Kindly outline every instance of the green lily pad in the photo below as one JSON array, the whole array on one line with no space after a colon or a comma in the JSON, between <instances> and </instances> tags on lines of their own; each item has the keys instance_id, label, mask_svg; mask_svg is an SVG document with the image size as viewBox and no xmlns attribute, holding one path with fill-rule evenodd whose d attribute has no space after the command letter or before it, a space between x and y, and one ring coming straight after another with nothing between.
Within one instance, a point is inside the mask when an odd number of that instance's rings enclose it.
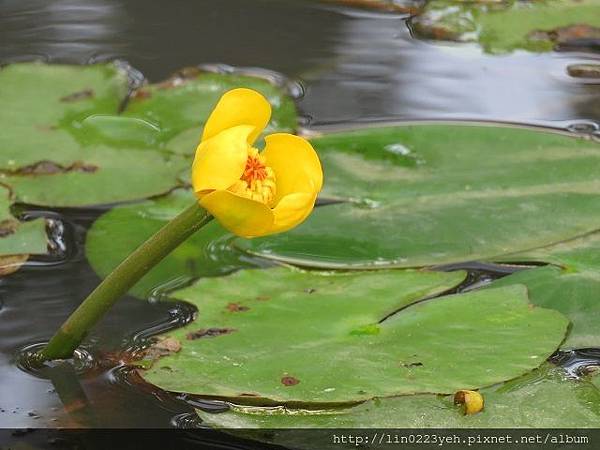
<instances>
[{"instance_id":1,"label":"green lily pad","mask_svg":"<svg viewBox=\"0 0 600 450\"><path fill-rule=\"evenodd\" d=\"M280 407L253 407L233 405L231 410L225 413L213 414L198 410L198 414L206 424L214 427L230 429L241 428L287 429L298 428L456 428L518 428L522 427L545 428L577 428L596 427L600 418L600 391L589 382L582 380L565 379L561 370L546 364L539 369L522 377L480 391L485 401L484 410L476 415L464 416L458 407L453 405L452 396L419 395L377 399L348 408L333 408L314 411ZM295 448L315 448L315 439L311 442L303 441L303 434L290 432L271 432L267 435L250 434L255 438ZM327 432L323 441L324 445L331 443L331 432Z\"/></svg>"},{"instance_id":2,"label":"green lily pad","mask_svg":"<svg viewBox=\"0 0 600 450\"><path fill-rule=\"evenodd\" d=\"M24 262L23 258L13 258L17 255L46 254L48 243L45 228L45 224L44 220L40 219L24 222L19 221L10 213L10 200L9 191L4 187L0 185L0 274L5 273L3 268L18 265L19 262Z\"/></svg>"},{"instance_id":3,"label":"green lily pad","mask_svg":"<svg viewBox=\"0 0 600 450\"><path fill-rule=\"evenodd\" d=\"M572 325L563 346L565 348L576 348L600 346L600 328L598 322L600 315L600 232L591 235L545 248L538 249L521 254L507 256L506 260L519 261L539 261L551 263L552 265L521 271L494 282L492 287L514 284L525 284L528 288L530 299L533 304L557 310L566 315L570 320Z\"/></svg>"},{"instance_id":4,"label":"green lily pad","mask_svg":"<svg viewBox=\"0 0 600 450\"><path fill-rule=\"evenodd\" d=\"M232 87L247 86L263 91L274 104L273 129L289 129L295 127L296 116L293 101L279 88L262 79L233 75L192 73L186 71L186 77L138 89L127 103L130 88L127 75L123 69L114 64L86 66L48 65L37 63L12 64L0 70L0 102L3 106L0 117L3 127L0 143L0 182L11 187L15 201L46 206L75 207L131 201L163 194L182 184L188 175L191 160L183 155L191 155L196 147L203 123L221 94ZM126 104L128 108L120 114L120 108ZM189 128L195 129L194 139Z\"/></svg>"},{"instance_id":5,"label":"green lily pad","mask_svg":"<svg viewBox=\"0 0 600 450\"><path fill-rule=\"evenodd\" d=\"M87 259L98 274L103 277L107 275L134 250L169 221L195 201L195 196L189 191L177 190L167 196L135 204L115 207L96 220L87 234L85 247ZM252 264L245 255L229 247L233 236L219 225L218 221L214 220L187 240L149 272L131 289L131 294L144 299L154 295L156 290L172 289L177 286L181 286L200 276L213 276L222 275L244 267L251 267Z\"/></svg>"},{"instance_id":6,"label":"green lily pad","mask_svg":"<svg viewBox=\"0 0 600 450\"><path fill-rule=\"evenodd\" d=\"M24 222L20 221L12 215L10 208L11 204L10 191L5 187L0 185L0 277L8 275L18 270L27 260L31 254L40 255L47 254L48 250L48 239L46 233L46 222L42 219L36 219Z\"/></svg>"},{"instance_id":7,"label":"green lily pad","mask_svg":"<svg viewBox=\"0 0 600 450\"><path fill-rule=\"evenodd\" d=\"M519 376L539 366L558 346L566 333L567 319L555 311L530 307L524 287L518 286L453 295L415 304L418 300L441 293L458 284L464 277L464 273L404 271L350 272L344 273L306 272L284 268L245 270L228 276L201 280L188 288L175 292L173 297L195 304L199 310L197 321L170 333L168 337L181 343L181 350L158 359L149 370L140 372L145 379L165 390L236 399L261 404L272 402L323 404L357 402L375 397L422 393L451 393L458 389L483 387Z\"/></svg>"},{"instance_id":8,"label":"green lily pad","mask_svg":"<svg viewBox=\"0 0 600 450\"><path fill-rule=\"evenodd\" d=\"M422 124L333 134L311 140L323 161L326 182L323 196L349 202L317 208L304 224L287 233L238 243L241 248L262 256L308 266L330 268L394 266L415 267L494 258L506 254L550 244L595 230L600 222L600 144L568 136L529 129L492 126Z\"/></svg>"},{"instance_id":9,"label":"green lily pad","mask_svg":"<svg viewBox=\"0 0 600 450\"><path fill-rule=\"evenodd\" d=\"M199 141L204 123L220 97L225 91L239 87L246 87L259 91L267 98L273 109L272 119L265 133L276 131L292 132L297 126L297 117L294 102L282 89L261 78L233 74L225 76L218 74L201 72L197 69L190 68L182 71L167 81L139 89L129 103L124 115L141 119L156 126L161 130L157 140L169 151L180 154L192 155L195 151Z\"/></svg>"},{"instance_id":10,"label":"green lily pad","mask_svg":"<svg viewBox=\"0 0 600 450\"><path fill-rule=\"evenodd\" d=\"M437 0L428 2L422 12L412 20L412 27L418 37L465 42L478 42L487 53L503 53L521 49L537 52L550 51L558 44L562 44L581 39L598 39L600 35L600 0L563 0L488 2L442 1Z\"/></svg>"}]
</instances>

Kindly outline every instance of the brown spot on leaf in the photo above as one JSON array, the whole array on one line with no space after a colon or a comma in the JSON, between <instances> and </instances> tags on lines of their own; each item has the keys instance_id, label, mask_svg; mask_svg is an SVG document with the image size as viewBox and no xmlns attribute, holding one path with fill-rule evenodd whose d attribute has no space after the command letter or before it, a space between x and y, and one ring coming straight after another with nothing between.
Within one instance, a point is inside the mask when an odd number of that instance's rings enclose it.
<instances>
[{"instance_id":1,"label":"brown spot on leaf","mask_svg":"<svg viewBox=\"0 0 600 450\"><path fill-rule=\"evenodd\" d=\"M266 301L270 300L270 296L265 295L261 295L256 297L256 300L261 301Z\"/></svg>"},{"instance_id":2,"label":"brown spot on leaf","mask_svg":"<svg viewBox=\"0 0 600 450\"><path fill-rule=\"evenodd\" d=\"M61 98L60 99L61 102L73 102L94 97L94 91L91 89L84 89L84 90L72 93Z\"/></svg>"},{"instance_id":3,"label":"brown spot on leaf","mask_svg":"<svg viewBox=\"0 0 600 450\"><path fill-rule=\"evenodd\" d=\"M0 238L8 236L14 233L16 230L18 226L18 222L16 220L8 219L0 222Z\"/></svg>"},{"instance_id":4,"label":"brown spot on leaf","mask_svg":"<svg viewBox=\"0 0 600 450\"><path fill-rule=\"evenodd\" d=\"M303 291L308 294L312 294L312 293L316 292L316 289L314 288L308 288Z\"/></svg>"},{"instance_id":5,"label":"brown spot on leaf","mask_svg":"<svg viewBox=\"0 0 600 450\"><path fill-rule=\"evenodd\" d=\"M30 165L22 167L15 172L14 175L27 176L54 175L57 174L73 172L79 172L92 173L98 170L97 166L85 163L81 161L77 161L67 167L48 160L43 160Z\"/></svg>"},{"instance_id":6,"label":"brown spot on leaf","mask_svg":"<svg viewBox=\"0 0 600 450\"><path fill-rule=\"evenodd\" d=\"M215 337L235 332L238 330L231 328L209 328L207 329L200 329L196 331L191 332L186 334L186 339L190 340L194 340L207 337Z\"/></svg>"},{"instance_id":7,"label":"brown spot on leaf","mask_svg":"<svg viewBox=\"0 0 600 450\"><path fill-rule=\"evenodd\" d=\"M144 351L142 356L143 360L150 361L150 365L155 361L160 358L180 351L182 346L179 340L175 338L168 336L163 337L158 337L154 343Z\"/></svg>"},{"instance_id":8,"label":"brown spot on leaf","mask_svg":"<svg viewBox=\"0 0 600 450\"><path fill-rule=\"evenodd\" d=\"M229 303L226 307L227 310L231 312L244 312L249 310L250 308L246 306L241 305L237 303Z\"/></svg>"},{"instance_id":9,"label":"brown spot on leaf","mask_svg":"<svg viewBox=\"0 0 600 450\"><path fill-rule=\"evenodd\" d=\"M132 98L138 100L142 100L150 98L152 96L151 91L145 88L144 88L136 90L132 95Z\"/></svg>"},{"instance_id":10,"label":"brown spot on leaf","mask_svg":"<svg viewBox=\"0 0 600 450\"><path fill-rule=\"evenodd\" d=\"M400 365L403 367L407 368L422 367L423 365L423 363L419 362L413 362L411 363L401 363Z\"/></svg>"},{"instance_id":11,"label":"brown spot on leaf","mask_svg":"<svg viewBox=\"0 0 600 450\"><path fill-rule=\"evenodd\" d=\"M28 259L29 255L8 255L6 256L0 256L0 277L8 275L17 271Z\"/></svg>"},{"instance_id":12,"label":"brown spot on leaf","mask_svg":"<svg viewBox=\"0 0 600 450\"><path fill-rule=\"evenodd\" d=\"M285 386L292 386L296 385L300 383L300 380L292 376L283 376L281 379L281 383Z\"/></svg>"},{"instance_id":13,"label":"brown spot on leaf","mask_svg":"<svg viewBox=\"0 0 600 450\"><path fill-rule=\"evenodd\" d=\"M534 30L527 36L533 40L549 40L557 44L566 44L570 42L584 40L593 40L600 39L600 28L591 26L587 24L576 24L558 28L551 30Z\"/></svg>"},{"instance_id":14,"label":"brown spot on leaf","mask_svg":"<svg viewBox=\"0 0 600 450\"><path fill-rule=\"evenodd\" d=\"M186 67L181 69L166 80L157 84L158 89L170 89L182 85L189 80L195 79L202 72L199 68L195 67Z\"/></svg>"},{"instance_id":15,"label":"brown spot on leaf","mask_svg":"<svg viewBox=\"0 0 600 450\"><path fill-rule=\"evenodd\" d=\"M169 337L165 337L154 344L153 348L166 351L170 353L175 353L181 351L181 345L180 341L175 338Z\"/></svg>"},{"instance_id":16,"label":"brown spot on leaf","mask_svg":"<svg viewBox=\"0 0 600 450\"><path fill-rule=\"evenodd\" d=\"M239 396L242 397L259 397L259 395L255 393L240 393Z\"/></svg>"}]
</instances>

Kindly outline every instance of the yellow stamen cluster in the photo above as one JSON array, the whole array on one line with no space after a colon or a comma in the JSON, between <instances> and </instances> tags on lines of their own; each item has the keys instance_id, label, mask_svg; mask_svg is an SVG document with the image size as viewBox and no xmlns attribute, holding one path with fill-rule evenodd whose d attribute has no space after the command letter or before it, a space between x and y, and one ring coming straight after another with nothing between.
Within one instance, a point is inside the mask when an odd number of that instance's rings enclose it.
<instances>
[{"instance_id":1,"label":"yellow stamen cluster","mask_svg":"<svg viewBox=\"0 0 600 450\"><path fill-rule=\"evenodd\" d=\"M244 172L239 180L231 186L228 190L238 195L263 203L270 206L276 194L276 180L274 171L266 165L266 160L255 148L251 147L248 151L248 156Z\"/></svg>"}]
</instances>

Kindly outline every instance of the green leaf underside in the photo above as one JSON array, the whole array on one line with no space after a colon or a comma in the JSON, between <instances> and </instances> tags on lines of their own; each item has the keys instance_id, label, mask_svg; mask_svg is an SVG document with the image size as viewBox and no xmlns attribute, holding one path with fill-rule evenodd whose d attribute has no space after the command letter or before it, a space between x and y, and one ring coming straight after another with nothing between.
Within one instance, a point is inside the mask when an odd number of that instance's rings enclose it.
<instances>
[{"instance_id":1,"label":"green leaf underside","mask_svg":"<svg viewBox=\"0 0 600 450\"><path fill-rule=\"evenodd\" d=\"M540 369L511 381L481 390L485 403L484 411L470 417L462 415L460 408L453 405L452 396L421 395L376 399L349 408L327 409L312 411L279 407L265 408L235 406L228 412L216 414L197 411L205 424L219 428L262 428L269 429L286 428L447 428L519 428L524 427L541 428L596 427L600 418L600 391L588 381L565 379L561 370L545 363ZM263 435L262 440L297 448L311 447L310 442L302 441L302 434L284 433L269 433L270 437ZM261 434L253 434L253 438L261 438Z\"/></svg>"},{"instance_id":2,"label":"green leaf underside","mask_svg":"<svg viewBox=\"0 0 600 450\"><path fill-rule=\"evenodd\" d=\"M287 233L270 237L238 242L241 248L263 256L307 266L329 268L394 266L399 267L416 267L495 258L510 253L547 245L595 230L600 222L600 144L579 139L530 129L469 125L442 125L422 124L392 128L372 129L330 135L312 140L323 162L326 183L322 197L349 199L353 202L317 208L304 224Z\"/></svg>"},{"instance_id":3,"label":"green leaf underside","mask_svg":"<svg viewBox=\"0 0 600 450\"><path fill-rule=\"evenodd\" d=\"M45 223L43 219L38 219L26 222L20 222L10 213L10 205L9 190L0 185L0 266L2 266L2 256L15 255L42 254L46 254L48 245L45 228Z\"/></svg>"},{"instance_id":4,"label":"green leaf underside","mask_svg":"<svg viewBox=\"0 0 600 450\"><path fill-rule=\"evenodd\" d=\"M527 286L531 302L536 305L557 310L566 315L572 323L568 336L563 344L563 348L579 348L600 346L600 329L598 322L600 315L600 232L588 236L552 246L514 255L510 255L506 258L515 261L543 261L554 265L521 271L492 283L492 287L514 284L523 284Z\"/></svg>"},{"instance_id":5,"label":"green leaf underside","mask_svg":"<svg viewBox=\"0 0 600 450\"><path fill-rule=\"evenodd\" d=\"M137 204L115 207L95 221L87 235L85 248L87 258L96 272L104 278L128 255L149 237L192 203L196 199L190 191L177 190L167 196ZM241 268L253 266L246 257L230 248L231 235L214 220L182 244L141 279L129 293L145 300L158 288L164 290L180 286L198 277L222 275Z\"/></svg>"},{"instance_id":6,"label":"green leaf underside","mask_svg":"<svg viewBox=\"0 0 600 450\"><path fill-rule=\"evenodd\" d=\"M600 27L600 0L578 0L518 1L500 2L495 4L454 1L436 1L428 2L421 14L415 18L413 28L418 36L445 40L471 41L478 42L487 53L504 53L519 49L537 52L549 51L553 49L557 39L566 41L585 37L574 32L572 38L556 36L556 30L571 26L579 26Z\"/></svg>"},{"instance_id":7,"label":"green leaf underside","mask_svg":"<svg viewBox=\"0 0 600 450\"><path fill-rule=\"evenodd\" d=\"M275 103L273 128L291 129L295 126L295 111L292 101L278 88L261 79L240 76L198 73L172 86L167 83L141 88L129 103L129 109L119 116L119 109L129 92L127 74L114 64L84 66L48 65L37 63L12 64L0 70L0 122L4 125L0 140L0 181L12 188L15 201L46 206L75 207L122 202L141 199L165 193L181 184L189 175L190 157L195 151L204 122L221 94L231 88L247 85L266 92ZM171 139L176 144L166 145Z\"/></svg>"},{"instance_id":8,"label":"green leaf underside","mask_svg":"<svg viewBox=\"0 0 600 450\"><path fill-rule=\"evenodd\" d=\"M356 402L376 397L421 393L451 393L458 389L488 386L523 374L539 366L563 340L567 324L566 318L554 311L530 307L524 287L518 286L443 297L413 305L378 323L390 314L425 297L441 293L458 284L464 277L464 273L421 272L412 270L338 273L305 272L284 268L245 270L226 277L201 280L193 286L176 292L173 297L195 304L199 308L198 319L193 323L168 335L182 343L181 351L159 359L141 376L165 390L259 402L273 402L322 404ZM230 331L210 338L205 332L210 329ZM188 339L194 333L202 337Z\"/></svg>"}]
</instances>

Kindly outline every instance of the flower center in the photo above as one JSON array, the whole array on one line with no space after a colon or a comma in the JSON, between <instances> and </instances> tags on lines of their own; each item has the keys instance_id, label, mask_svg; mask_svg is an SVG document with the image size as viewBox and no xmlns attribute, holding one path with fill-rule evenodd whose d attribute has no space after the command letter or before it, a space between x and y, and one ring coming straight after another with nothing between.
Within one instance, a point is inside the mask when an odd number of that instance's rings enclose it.
<instances>
[{"instance_id":1,"label":"flower center","mask_svg":"<svg viewBox=\"0 0 600 450\"><path fill-rule=\"evenodd\" d=\"M274 171L266 165L265 158L254 148L249 148L248 155L244 171L239 181L229 188L230 191L238 195L269 205L274 200L276 189L276 181Z\"/></svg>"}]
</instances>

